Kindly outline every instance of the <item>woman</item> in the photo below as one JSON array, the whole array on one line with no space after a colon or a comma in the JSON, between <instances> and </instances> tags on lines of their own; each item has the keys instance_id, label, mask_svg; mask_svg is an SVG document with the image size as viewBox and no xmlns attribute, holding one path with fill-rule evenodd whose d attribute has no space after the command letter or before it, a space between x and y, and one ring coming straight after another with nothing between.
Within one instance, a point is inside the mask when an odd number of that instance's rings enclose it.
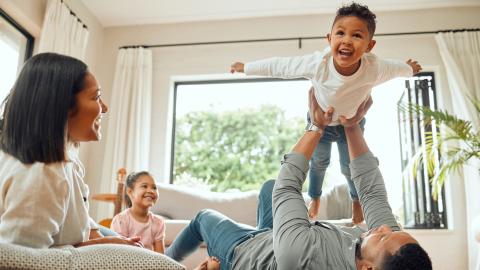
<instances>
[{"instance_id":1,"label":"woman","mask_svg":"<svg viewBox=\"0 0 480 270\"><path fill-rule=\"evenodd\" d=\"M45 248L62 245L71 245L80 246L105 243L112 243L141 246L138 238L128 238L117 236L101 237L88 214L88 189L83 181L84 173L82 164L77 157L79 142L96 141L101 138L100 126L102 114L107 112L108 108L101 98L101 90L95 78L84 63L71 57L52 53L43 53L35 56L26 62L9 95L3 104L4 110L0 130L0 242L9 243L38 248Z\"/></svg>"}]
</instances>

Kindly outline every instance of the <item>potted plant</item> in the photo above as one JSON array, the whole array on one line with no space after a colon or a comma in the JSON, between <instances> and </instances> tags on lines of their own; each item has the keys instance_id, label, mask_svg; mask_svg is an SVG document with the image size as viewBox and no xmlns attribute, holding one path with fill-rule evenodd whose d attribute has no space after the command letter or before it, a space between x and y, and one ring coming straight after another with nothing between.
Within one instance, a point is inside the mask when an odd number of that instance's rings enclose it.
<instances>
[{"instance_id":1,"label":"potted plant","mask_svg":"<svg viewBox=\"0 0 480 270\"><path fill-rule=\"evenodd\" d=\"M429 108L416 105L409 105L408 112L418 114L425 124L439 127L445 132L437 132L436 127L425 134L425 144L422 150L417 152L411 162L411 172L416 176L419 166L423 163L426 168L429 178L432 183L434 200L438 197L438 193L443 186L446 177L449 173L457 170L466 164L470 159L480 159L480 130L474 131L471 121L461 119L450 113L444 110L433 110ZM478 114L480 114L480 101L470 98Z\"/></svg>"}]
</instances>

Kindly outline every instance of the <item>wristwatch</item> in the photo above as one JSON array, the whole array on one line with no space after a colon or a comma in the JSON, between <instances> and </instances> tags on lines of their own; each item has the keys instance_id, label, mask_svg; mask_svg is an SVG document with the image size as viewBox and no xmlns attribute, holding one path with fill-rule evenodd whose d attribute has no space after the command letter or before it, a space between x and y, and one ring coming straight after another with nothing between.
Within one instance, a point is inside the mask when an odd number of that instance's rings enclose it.
<instances>
[{"instance_id":1,"label":"wristwatch","mask_svg":"<svg viewBox=\"0 0 480 270\"><path fill-rule=\"evenodd\" d=\"M308 123L305 129L307 131L311 131L316 132L322 134L323 134L323 129L318 127L314 123L310 122L311 123Z\"/></svg>"}]
</instances>

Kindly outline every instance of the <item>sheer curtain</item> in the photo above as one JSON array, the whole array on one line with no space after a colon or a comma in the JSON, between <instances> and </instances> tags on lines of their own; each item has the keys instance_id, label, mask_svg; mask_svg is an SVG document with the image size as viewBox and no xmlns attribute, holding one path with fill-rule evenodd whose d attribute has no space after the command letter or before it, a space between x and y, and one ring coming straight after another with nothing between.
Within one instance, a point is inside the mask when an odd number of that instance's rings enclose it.
<instances>
[{"instance_id":1,"label":"sheer curtain","mask_svg":"<svg viewBox=\"0 0 480 270\"><path fill-rule=\"evenodd\" d=\"M89 34L89 32L85 25L81 22L77 16L73 15L68 7L61 0L49 0L46 14L45 16L41 34L38 52L53 52L68 55L79 59L84 60Z\"/></svg>"},{"instance_id":2,"label":"sheer curtain","mask_svg":"<svg viewBox=\"0 0 480 270\"><path fill-rule=\"evenodd\" d=\"M104 154L103 169L101 185L101 191L115 191L117 184L114 180L117 170L121 167L126 168L127 172L149 169L150 137L151 115L152 85L152 51L142 48L130 48L128 49L120 49L118 53L114 80L111 97L109 105L108 122L108 131L106 135L106 148ZM108 213L107 208L103 208L98 212L103 213ZM98 207L104 207L103 204Z\"/></svg>"},{"instance_id":3,"label":"sheer curtain","mask_svg":"<svg viewBox=\"0 0 480 270\"><path fill-rule=\"evenodd\" d=\"M450 93L452 97L453 109L453 113L466 120L471 120L475 131L480 131L480 116L468 98L470 97L480 101L480 31L465 31L463 32L451 32L439 33L435 37L446 71ZM474 224L480 221L480 175L479 171L480 165L478 160L472 160L471 164L463 168L463 173L465 185L468 238L469 260L469 269L475 269L480 270L480 263L479 259L480 251L479 247L480 243L475 240Z\"/></svg>"}]
</instances>

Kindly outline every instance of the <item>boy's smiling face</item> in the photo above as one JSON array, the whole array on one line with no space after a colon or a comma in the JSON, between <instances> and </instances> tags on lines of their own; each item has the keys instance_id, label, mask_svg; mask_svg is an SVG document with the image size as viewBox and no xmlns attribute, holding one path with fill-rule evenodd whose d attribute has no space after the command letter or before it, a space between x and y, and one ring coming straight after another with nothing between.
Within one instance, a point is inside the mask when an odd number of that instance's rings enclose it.
<instances>
[{"instance_id":1,"label":"boy's smiling face","mask_svg":"<svg viewBox=\"0 0 480 270\"><path fill-rule=\"evenodd\" d=\"M341 74L345 76L349 76L355 73L360 66L360 60L363 54L371 51L375 44L375 40L372 39L368 30L366 23L362 20L354 16L347 16L338 19L333 25L331 33L327 35L327 37L331 50L336 70Z\"/></svg>"}]
</instances>

